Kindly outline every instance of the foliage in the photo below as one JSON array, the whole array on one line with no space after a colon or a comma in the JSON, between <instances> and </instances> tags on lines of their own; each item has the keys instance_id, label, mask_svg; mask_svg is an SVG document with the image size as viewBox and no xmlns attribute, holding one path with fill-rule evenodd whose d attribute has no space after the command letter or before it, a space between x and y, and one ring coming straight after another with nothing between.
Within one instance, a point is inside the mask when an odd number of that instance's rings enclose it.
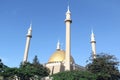
<instances>
[{"instance_id":1,"label":"foliage","mask_svg":"<svg viewBox=\"0 0 120 80\"><path fill-rule=\"evenodd\" d=\"M48 76L50 71L49 70L49 69L45 67L41 64L40 64L38 59L37 56L35 56L32 63L33 67L36 68L36 74L40 75L41 77Z\"/></svg>"},{"instance_id":2,"label":"foliage","mask_svg":"<svg viewBox=\"0 0 120 80\"><path fill-rule=\"evenodd\" d=\"M29 78L34 76L34 69L35 69L32 65L31 63L27 62L28 63L24 63L24 65L20 65L20 69L19 67L17 75L18 76L22 79L29 80Z\"/></svg>"},{"instance_id":3,"label":"foliage","mask_svg":"<svg viewBox=\"0 0 120 80\"><path fill-rule=\"evenodd\" d=\"M40 64L38 59L36 55L35 56L32 63L34 65L39 65Z\"/></svg>"},{"instance_id":4,"label":"foliage","mask_svg":"<svg viewBox=\"0 0 120 80\"><path fill-rule=\"evenodd\" d=\"M49 70L41 64L40 64L38 59L37 56L35 56L32 63L26 62L28 63L24 63L24 66L22 63L20 66L18 76L22 79L29 80L29 78L33 78L37 77L39 79L42 77L48 76L49 74Z\"/></svg>"},{"instance_id":5,"label":"foliage","mask_svg":"<svg viewBox=\"0 0 120 80\"><path fill-rule=\"evenodd\" d=\"M9 80L15 79L13 78L16 76L18 77L22 80L30 80L30 78L33 79L38 78L36 79L40 80L41 77L44 77L49 75L49 70L41 64L40 64L38 59L36 55L34 59L33 58L33 63L27 62L26 61L23 65L22 63L19 68L10 68L8 67L4 68L3 72L1 72L1 76L5 76L3 77L8 79Z\"/></svg>"},{"instance_id":6,"label":"foliage","mask_svg":"<svg viewBox=\"0 0 120 80\"><path fill-rule=\"evenodd\" d=\"M87 71L79 71L75 70L77 71L68 71L62 72L55 74L54 74L50 77L53 77L53 80L96 80L96 79L95 75Z\"/></svg>"},{"instance_id":7,"label":"foliage","mask_svg":"<svg viewBox=\"0 0 120 80\"><path fill-rule=\"evenodd\" d=\"M118 65L119 63L116 58L112 55L104 54L103 53L98 55L97 55L96 59L90 59L93 61L86 66L88 71L89 71L97 75L97 80L119 80L120 78L120 73L118 69Z\"/></svg>"},{"instance_id":8,"label":"foliage","mask_svg":"<svg viewBox=\"0 0 120 80\"><path fill-rule=\"evenodd\" d=\"M0 75L2 75L2 74L6 68L9 68L7 66L3 64L2 60L0 58Z\"/></svg>"},{"instance_id":9,"label":"foliage","mask_svg":"<svg viewBox=\"0 0 120 80\"><path fill-rule=\"evenodd\" d=\"M0 72L2 72L3 66L2 60L0 58Z\"/></svg>"},{"instance_id":10,"label":"foliage","mask_svg":"<svg viewBox=\"0 0 120 80\"><path fill-rule=\"evenodd\" d=\"M5 79L9 79L9 80L14 78L15 74L17 74L18 70L18 68L12 68L6 67L5 69L4 67L4 71L1 73L2 77L3 75Z\"/></svg>"}]
</instances>

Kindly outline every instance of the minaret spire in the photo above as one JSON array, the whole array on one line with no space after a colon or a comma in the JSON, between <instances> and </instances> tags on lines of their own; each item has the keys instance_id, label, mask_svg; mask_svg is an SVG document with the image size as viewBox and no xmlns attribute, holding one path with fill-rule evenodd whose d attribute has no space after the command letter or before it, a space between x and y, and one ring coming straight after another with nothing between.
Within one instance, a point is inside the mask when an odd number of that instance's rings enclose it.
<instances>
[{"instance_id":1,"label":"minaret spire","mask_svg":"<svg viewBox=\"0 0 120 80\"><path fill-rule=\"evenodd\" d=\"M91 30L91 41L95 41L95 36L93 30Z\"/></svg>"},{"instance_id":2,"label":"minaret spire","mask_svg":"<svg viewBox=\"0 0 120 80\"><path fill-rule=\"evenodd\" d=\"M69 4L67 8L67 9L65 22L69 20L70 22L71 24L72 22L71 17L71 13L69 8Z\"/></svg>"},{"instance_id":3,"label":"minaret spire","mask_svg":"<svg viewBox=\"0 0 120 80\"><path fill-rule=\"evenodd\" d=\"M93 30L91 30L91 43L92 51L93 59L97 58L96 57L96 45L95 36L93 32Z\"/></svg>"},{"instance_id":4,"label":"minaret spire","mask_svg":"<svg viewBox=\"0 0 120 80\"><path fill-rule=\"evenodd\" d=\"M71 17L71 13L69 8L69 4L68 6L68 9L67 9L65 22L66 26L66 48L65 61L65 70L70 70L71 69L70 66L70 61L71 47L71 33L70 26L72 25L70 25L72 22Z\"/></svg>"},{"instance_id":5,"label":"minaret spire","mask_svg":"<svg viewBox=\"0 0 120 80\"><path fill-rule=\"evenodd\" d=\"M27 37L28 35L32 37L32 24L31 22L29 29L28 28L28 32Z\"/></svg>"},{"instance_id":6,"label":"minaret spire","mask_svg":"<svg viewBox=\"0 0 120 80\"><path fill-rule=\"evenodd\" d=\"M27 37L26 42L25 50L24 54L23 63L27 62L28 54L29 49L30 45L30 40L32 37L32 24L30 24L30 26L28 30L27 36L25 37Z\"/></svg>"},{"instance_id":7,"label":"minaret spire","mask_svg":"<svg viewBox=\"0 0 120 80\"><path fill-rule=\"evenodd\" d=\"M71 13L69 7L69 6L68 4L67 13L70 14Z\"/></svg>"},{"instance_id":8,"label":"minaret spire","mask_svg":"<svg viewBox=\"0 0 120 80\"><path fill-rule=\"evenodd\" d=\"M57 48L56 48L58 52L61 48L60 47L60 43L58 39L57 46Z\"/></svg>"}]
</instances>

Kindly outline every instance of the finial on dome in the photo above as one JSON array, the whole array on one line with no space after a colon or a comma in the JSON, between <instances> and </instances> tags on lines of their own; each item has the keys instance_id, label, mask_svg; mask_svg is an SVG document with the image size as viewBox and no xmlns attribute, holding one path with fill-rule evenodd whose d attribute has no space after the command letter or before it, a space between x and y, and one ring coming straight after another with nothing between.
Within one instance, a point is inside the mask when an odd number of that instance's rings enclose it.
<instances>
[{"instance_id":1,"label":"finial on dome","mask_svg":"<svg viewBox=\"0 0 120 80\"><path fill-rule=\"evenodd\" d=\"M55 49L60 50L60 44L59 39L57 43L57 48Z\"/></svg>"}]
</instances>

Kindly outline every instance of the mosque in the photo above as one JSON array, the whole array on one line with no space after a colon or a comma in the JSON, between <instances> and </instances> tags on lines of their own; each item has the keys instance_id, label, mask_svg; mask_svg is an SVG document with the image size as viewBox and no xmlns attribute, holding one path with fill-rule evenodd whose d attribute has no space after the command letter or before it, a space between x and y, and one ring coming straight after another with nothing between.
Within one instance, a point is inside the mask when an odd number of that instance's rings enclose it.
<instances>
[{"instance_id":1,"label":"mosque","mask_svg":"<svg viewBox=\"0 0 120 80\"><path fill-rule=\"evenodd\" d=\"M64 50L63 51L60 47L60 43L58 40L56 51L52 54L47 63L44 64L45 67L49 68L50 72L50 75L60 72L65 71L69 70L67 71L74 70L81 70L85 69L85 68L75 63L74 59L71 54L71 22L72 24L71 13L69 7L70 6L68 6L66 14L65 22L66 26L66 49ZM30 28L28 30L26 43L24 56L23 61L23 62L27 62L29 48L30 46L30 41L32 37L32 25L30 25ZM95 37L93 32L92 30L91 36L91 40L92 54L93 58L96 58L96 44Z\"/></svg>"}]
</instances>

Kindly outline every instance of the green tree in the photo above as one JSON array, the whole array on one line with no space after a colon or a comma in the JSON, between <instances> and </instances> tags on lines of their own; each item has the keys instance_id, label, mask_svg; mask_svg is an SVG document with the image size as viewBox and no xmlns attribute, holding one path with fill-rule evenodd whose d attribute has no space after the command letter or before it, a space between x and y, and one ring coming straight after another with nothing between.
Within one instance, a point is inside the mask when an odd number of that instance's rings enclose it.
<instances>
[{"instance_id":1,"label":"green tree","mask_svg":"<svg viewBox=\"0 0 120 80\"><path fill-rule=\"evenodd\" d=\"M18 77L19 76L22 80L26 79L24 80L29 80L30 78L34 78L32 79L36 78L40 80L41 78L49 75L49 70L41 64L40 64L38 59L37 56L35 56L32 63L26 62L28 63L24 63L24 66L22 63L19 69Z\"/></svg>"},{"instance_id":2,"label":"green tree","mask_svg":"<svg viewBox=\"0 0 120 80\"><path fill-rule=\"evenodd\" d=\"M35 74L40 77L44 77L49 75L49 71L50 72L48 68L47 68L41 64L40 64L37 56L35 56L32 63L34 68L36 68L36 70Z\"/></svg>"},{"instance_id":3,"label":"green tree","mask_svg":"<svg viewBox=\"0 0 120 80\"><path fill-rule=\"evenodd\" d=\"M13 75L15 72L12 71L16 71L16 68L9 68L8 66L4 65L1 59L0 60L0 76L3 76L5 79L10 78L9 76L11 76L12 79Z\"/></svg>"},{"instance_id":4,"label":"green tree","mask_svg":"<svg viewBox=\"0 0 120 80\"><path fill-rule=\"evenodd\" d=\"M90 63L86 66L87 70L97 75L97 80L119 80L120 78L120 73L118 69L118 65L119 63L116 58L116 57L112 55L104 54L103 53L98 55L97 55L96 59L89 59L93 62Z\"/></svg>"},{"instance_id":5,"label":"green tree","mask_svg":"<svg viewBox=\"0 0 120 80\"><path fill-rule=\"evenodd\" d=\"M96 76L93 74L87 71L64 71L66 72L62 72L55 74L54 74L50 77L53 77L53 80L96 80Z\"/></svg>"},{"instance_id":6,"label":"green tree","mask_svg":"<svg viewBox=\"0 0 120 80\"><path fill-rule=\"evenodd\" d=\"M40 64L37 56L35 54L35 56L32 63L34 65L39 65Z\"/></svg>"},{"instance_id":7,"label":"green tree","mask_svg":"<svg viewBox=\"0 0 120 80\"><path fill-rule=\"evenodd\" d=\"M25 65L20 65L19 69L18 70L17 76L20 77L21 80L28 80L35 75L33 74L34 72L34 68L31 63L27 62L25 63L23 64Z\"/></svg>"},{"instance_id":8,"label":"green tree","mask_svg":"<svg viewBox=\"0 0 120 80\"><path fill-rule=\"evenodd\" d=\"M0 72L2 72L3 66L2 60L0 58Z\"/></svg>"},{"instance_id":9,"label":"green tree","mask_svg":"<svg viewBox=\"0 0 120 80\"><path fill-rule=\"evenodd\" d=\"M40 64L38 59L36 55L34 59L33 58L33 63L27 62L26 61L23 65L22 62L19 68L16 68L4 67L3 66L2 71L0 74L2 76L7 80L13 80L15 77L16 76L20 78L20 80L30 80L30 78L33 79L37 78L37 80L40 80L42 76L43 77L50 75L49 74L49 70L41 64Z\"/></svg>"},{"instance_id":10,"label":"green tree","mask_svg":"<svg viewBox=\"0 0 120 80\"><path fill-rule=\"evenodd\" d=\"M18 68L13 68L8 67L4 68L4 71L2 72L2 76L4 76L4 79L10 80L14 79L15 76L18 72Z\"/></svg>"}]
</instances>

